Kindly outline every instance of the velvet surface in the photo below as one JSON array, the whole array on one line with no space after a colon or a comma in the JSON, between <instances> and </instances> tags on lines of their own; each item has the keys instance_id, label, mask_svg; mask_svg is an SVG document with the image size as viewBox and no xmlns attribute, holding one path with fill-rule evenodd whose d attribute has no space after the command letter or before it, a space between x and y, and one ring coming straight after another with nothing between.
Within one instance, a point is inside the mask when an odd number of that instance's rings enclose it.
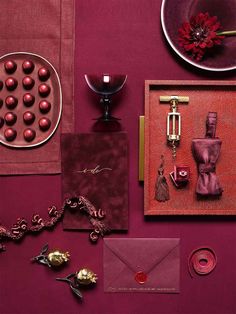
<instances>
[{"instance_id":1,"label":"velvet surface","mask_svg":"<svg viewBox=\"0 0 236 314\"><path fill-rule=\"evenodd\" d=\"M218 74L204 72L187 65L173 53L163 37L160 25L160 0L86 0L76 0L76 14L75 75L76 131L81 132L91 131L94 122L90 119L99 116L100 110L97 97L89 90L83 77L85 73L128 73L128 79L125 87L114 99L113 111L115 116L120 116L123 129L128 132L130 146L129 197L129 235L119 235L119 237L177 237L181 239L180 294L171 294L103 293L103 263L102 240L94 247L88 241L87 234L63 231L60 223L53 232L44 232L36 236L29 236L18 244L8 243L6 252L0 254L0 314L9 314L147 314L234 314L236 310L235 294L236 270L236 222L234 217L156 217L145 219L143 215L143 186L138 183L138 116L143 114L144 102L144 79L223 79L234 80L236 76L235 72ZM47 205L54 204L61 205L61 177L57 175L0 177L0 221L9 227L20 216L30 219L31 214L37 211L42 215L46 214ZM98 274L99 279L95 289L84 291L84 301L82 305L73 295L66 283L56 282L54 278L66 275L85 265L91 268ZM208 276L191 278L188 273L187 259L192 250L202 245L212 247L218 256L217 268ZM44 243L49 243L50 248L57 247L71 251L71 262L61 271L54 271L44 266L30 263L30 257L37 255ZM231 152L234 159L236 152Z\"/></svg>"},{"instance_id":2,"label":"velvet surface","mask_svg":"<svg viewBox=\"0 0 236 314\"><path fill-rule=\"evenodd\" d=\"M102 220L110 230L114 230L123 231L128 229L128 152L127 133L123 132L98 132L96 133L70 134L63 134L61 138L62 156L62 193L63 199L79 196L85 197L97 210L101 209L105 212L105 216ZM93 229L88 217L79 211L74 209L65 211L63 222L63 228L67 230L74 230Z\"/></svg>"},{"instance_id":3,"label":"velvet surface","mask_svg":"<svg viewBox=\"0 0 236 314\"><path fill-rule=\"evenodd\" d=\"M223 190L220 185L220 183L215 171L216 165L218 159L220 154L221 140L219 139L194 139L192 145L193 154L198 165L198 171L199 175L196 187L196 193L200 195L207 196L207 195L214 196L220 196Z\"/></svg>"}]
</instances>

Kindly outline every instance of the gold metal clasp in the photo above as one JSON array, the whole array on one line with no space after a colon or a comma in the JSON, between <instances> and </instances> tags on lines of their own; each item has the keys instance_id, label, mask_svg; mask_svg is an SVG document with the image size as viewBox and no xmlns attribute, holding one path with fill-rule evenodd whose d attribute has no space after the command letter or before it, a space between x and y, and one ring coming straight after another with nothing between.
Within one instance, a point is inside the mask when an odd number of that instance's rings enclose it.
<instances>
[{"instance_id":1,"label":"gold metal clasp","mask_svg":"<svg viewBox=\"0 0 236 314\"><path fill-rule=\"evenodd\" d=\"M178 111L178 104L181 103L188 103L189 101L189 97L187 96L160 96L160 102L167 102L170 104L170 108L171 112L168 113L167 118L167 131L166 129L167 140L168 144L172 146L173 154L173 158L177 157L176 156L176 147L179 143L181 136L181 115Z\"/></svg>"}]
</instances>

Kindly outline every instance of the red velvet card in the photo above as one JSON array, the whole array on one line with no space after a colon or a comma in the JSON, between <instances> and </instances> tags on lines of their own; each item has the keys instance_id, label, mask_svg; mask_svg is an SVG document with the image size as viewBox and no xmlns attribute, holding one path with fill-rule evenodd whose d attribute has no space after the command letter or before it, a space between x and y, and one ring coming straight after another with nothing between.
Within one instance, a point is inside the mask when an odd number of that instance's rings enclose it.
<instances>
[{"instance_id":1,"label":"red velvet card","mask_svg":"<svg viewBox=\"0 0 236 314\"><path fill-rule=\"evenodd\" d=\"M132 238L128 239L118 238L104 238L104 292L145 292L168 293L179 293L180 264L179 251L179 238L163 238L158 239L150 238Z\"/></svg>"},{"instance_id":2,"label":"red velvet card","mask_svg":"<svg viewBox=\"0 0 236 314\"><path fill-rule=\"evenodd\" d=\"M123 132L115 133L111 132L109 133L95 133L73 134L63 134L61 138L62 154L62 188L64 198L76 196L85 196L97 209L101 208L106 214L104 221L112 230L128 230L128 149L127 134ZM66 211L64 216L63 223L64 229L92 229L87 217L79 212L74 212Z\"/></svg>"}]
</instances>

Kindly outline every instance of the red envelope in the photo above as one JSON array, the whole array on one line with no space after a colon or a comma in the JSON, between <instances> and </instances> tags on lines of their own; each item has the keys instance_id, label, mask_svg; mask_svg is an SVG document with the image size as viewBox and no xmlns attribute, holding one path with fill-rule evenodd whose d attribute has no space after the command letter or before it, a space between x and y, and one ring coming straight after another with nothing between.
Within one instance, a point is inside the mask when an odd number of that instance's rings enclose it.
<instances>
[{"instance_id":1,"label":"red envelope","mask_svg":"<svg viewBox=\"0 0 236 314\"><path fill-rule=\"evenodd\" d=\"M179 251L179 247L180 239L176 238L162 238L158 239L152 238L131 238L127 239L121 238L104 238L104 292L144 292L167 293L179 293L180 262Z\"/></svg>"}]
</instances>

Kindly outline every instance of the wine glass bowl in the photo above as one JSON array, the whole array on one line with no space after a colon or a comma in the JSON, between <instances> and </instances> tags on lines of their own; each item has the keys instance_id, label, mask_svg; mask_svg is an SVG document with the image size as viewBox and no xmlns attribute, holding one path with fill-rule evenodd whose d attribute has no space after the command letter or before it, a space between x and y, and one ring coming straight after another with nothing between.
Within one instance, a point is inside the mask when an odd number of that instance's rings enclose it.
<instances>
[{"instance_id":1,"label":"wine glass bowl","mask_svg":"<svg viewBox=\"0 0 236 314\"><path fill-rule=\"evenodd\" d=\"M92 74L86 74L85 79L90 89L101 96L100 102L103 106L103 115L99 118L96 120L105 121L119 120L119 119L112 116L110 112L111 98L111 96L121 90L125 83L127 78L127 75L119 74L112 74L114 75L106 74L102 74L98 75Z\"/></svg>"}]
</instances>

